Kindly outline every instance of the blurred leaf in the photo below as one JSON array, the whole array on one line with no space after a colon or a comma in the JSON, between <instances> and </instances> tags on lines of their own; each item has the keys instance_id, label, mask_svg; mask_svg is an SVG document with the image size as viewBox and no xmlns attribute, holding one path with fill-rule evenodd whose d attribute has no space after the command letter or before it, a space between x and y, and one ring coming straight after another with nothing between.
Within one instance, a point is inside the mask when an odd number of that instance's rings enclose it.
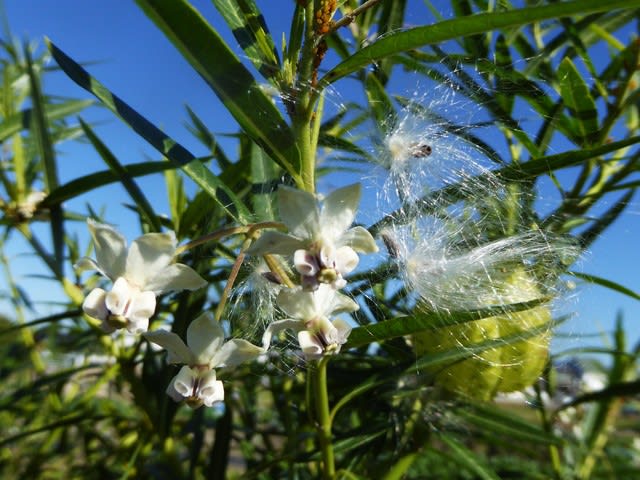
<instances>
[{"instance_id":1,"label":"blurred leaf","mask_svg":"<svg viewBox=\"0 0 640 480\"><path fill-rule=\"evenodd\" d=\"M92 100L68 100L63 103L55 104L44 104L44 117L49 125L56 120L62 119L68 117L81 111L94 103ZM27 108L5 119L0 123L0 143L4 142L12 135L24 129L29 128L33 114L33 108Z\"/></svg>"},{"instance_id":2,"label":"blurred leaf","mask_svg":"<svg viewBox=\"0 0 640 480\"><path fill-rule=\"evenodd\" d=\"M452 459L461 466L473 473L479 478L486 480L500 480L500 479L495 472L491 471L477 455L451 436L443 432L439 432L438 437L439 440L449 447Z\"/></svg>"},{"instance_id":3,"label":"blurred leaf","mask_svg":"<svg viewBox=\"0 0 640 480\"><path fill-rule=\"evenodd\" d=\"M562 404L557 410L559 411L585 403L595 402L596 403L618 399L622 397L633 397L640 394L640 380L634 380L636 381L621 382L609 385L607 387L597 391L585 393L568 402Z\"/></svg>"},{"instance_id":4,"label":"blurred leaf","mask_svg":"<svg viewBox=\"0 0 640 480\"><path fill-rule=\"evenodd\" d=\"M277 215L275 209L273 193L275 190L281 175L281 170L272 162L270 162L262 150L257 145L253 144L251 154L251 177L253 181L252 194L253 208L257 216L257 221L267 221L276 219Z\"/></svg>"},{"instance_id":5,"label":"blurred leaf","mask_svg":"<svg viewBox=\"0 0 640 480\"><path fill-rule=\"evenodd\" d=\"M153 208L142 191L113 154L108 148L97 136L93 131L90 126L80 119L81 126L85 134L100 156L104 161L118 177L118 180L127 191L138 207L140 215L145 219L155 232L161 232L162 229L158 218L155 213Z\"/></svg>"},{"instance_id":6,"label":"blurred leaf","mask_svg":"<svg viewBox=\"0 0 640 480\"><path fill-rule=\"evenodd\" d=\"M640 301L640 294L637 293L628 288L613 281L604 278L589 274L578 272L571 271L566 273L571 275L584 280L590 283L596 284L605 287L623 294Z\"/></svg>"},{"instance_id":7,"label":"blurred leaf","mask_svg":"<svg viewBox=\"0 0 640 480\"><path fill-rule=\"evenodd\" d=\"M78 178L60 186L49 194L43 202L42 205L46 207L62 203L62 202L98 188L119 181L119 176L111 170L94 173ZM122 168L130 178L162 172L167 170L179 168L176 164L165 161L156 161L125 165Z\"/></svg>"},{"instance_id":8,"label":"blurred leaf","mask_svg":"<svg viewBox=\"0 0 640 480\"><path fill-rule=\"evenodd\" d=\"M295 178L299 178L300 166L299 153L295 145L291 130L272 101L262 90L250 73L237 58L218 34L193 7L183 0L137 0L137 3L165 34L214 91L246 133L268 153L271 158Z\"/></svg>"},{"instance_id":9,"label":"blurred leaf","mask_svg":"<svg viewBox=\"0 0 640 480\"><path fill-rule=\"evenodd\" d=\"M280 68L280 61L272 38L266 25L264 18L253 0L211 0L231 29L234 36L258 71L266 78L270 79L278 73Z\"/></svg>"},{"instance_id":10,"label":"blurred leaf","mask_svg":"<svg viewBox=\"0 0 640 480\"><path fill-rule=\"evenodd\" d=\"M391 100L387 94L383 85L375 75L370 74L366 76L365 86L369 105L377 126L382 135L386 134L390 130L396 126L397 116Z\"/></svg>"},{"instance_id":11,"label":"blurred leaf","mask_svg":"<svg viewBox=\"0 0 640 480\"><path fill-rule=\"evenodd\" d=\"M458 312L417 313L410 316L403 316L364 326L353 329L344 348L360 347L374 342L378 342L427 330L434 330L448 326L479 320L485 318L510 312L516 312L530 309L545 303L546 298L532 301L468 311Z\"/></svg>"},{"instance_id":12,"label":"blurred leaf","mask_svg":"<svg viewBox=\"0 0 640 480\"><path fill-rule=\"evenodd\" d=\"M535 7L524 8L503 12L478 14L466 17L458 18L390 34L363 48L328 72L319 82L319 89L366 66L375 61L391 55L421 47L425 45L434 44L461 37L485 32L496 29L516 27L526 24L559 17L611 10L618 8L629 8L640 5L640 0L610 0L604 4L601 0L580 0Z\"/></svg>"},{"instance_id":13,"label":"blurred leaf","mask_svg":"<svg viewBox=\"0 0 640 480\"><path fill-rule=\"evenodd\" d=\"M161 153L181 168L225 211L233 218L242 223L250 217L249 213L246 207L225 184L218 179L203 163L181 145L165 134L118 97L113 94L94 78L89 75L84 69L53 44L49 42L49 48L55 60L70 78L79 85L92 93L106 106L117 115L128 125ZM236 212L229 208L229 199L235 208ZM218 198L222 192L226 198Z\"/></svg>"},{"instance_id":14,"label":"blurred leaf","mask_svg":"<svg viewBox=\"0 0 640 480\"><path fill-rule=\"evenodd\" d=\"M31 100L33 111L33 120L34 134L37 143L39 156L42 163L45 176L45 185L48 193L58 187L58 176L54 146L51 140L48 123L45 114L45 101L40 86L40 80L34 69L28 47L24 47L31 94ZM53 265L55 265L54 274L59 278L63 277L64 251L64 224L63 211L59 205L50 207L50 222L53 247Z\"/></svg>"},{"instance_id":15,"label":"blurred leaf","mask_svg":"<svg viewBox=\"0 0 640 480\"><path fill-rule=\"evenodd\" d=\"M589 88L573 63L569 58L564 58L558 68L558 76L560 83L560 92L565 105L566 105L575 121L576 130L575 139L580 146L587 146L593 144L595 137L599 130L597 109L594 101L590 93Z\"/></svg>"},{"instance_id":16,"label":"blurred leaf","mask_svg":"<svg viewBox=\"0 0 640 480\"><path fill-rule=\"evenodd\" d=\"M609 209L598 218L591 227L579 235L578 240L581 246L586 249L590 246L592 242L596 240L600 234L608 228L619 217L629 204L636 190L632 190L627 193Z\"/></svg>"},{"instance_id":17,"label":"blurred leaf","mask_svg":"<svg viewBox=\"0 0 640 480\"><path fill-rule=\"evenodd\" d=\"M524 419L505 410L495 408L495 405L470 404L454 410L455 415L474 425L484 432L489 432L502 438L506 441L515 440L534 443L542 445L558 445L563 442L558 438L529 421Z\"/></svg>"},{"instance_id":18,"label":"blurred leaf","mask_svg":"<svg viewBox=\"0 0 640 480\"><path fill-rule=\"evenodd\" d=\"M188 200L184 191L184 184L182 179L175 170L165 170L164 174L169 206L173 223L173 229L176 233L180 231L181 218L184 212Z\"/></svg>"}]
</instances>

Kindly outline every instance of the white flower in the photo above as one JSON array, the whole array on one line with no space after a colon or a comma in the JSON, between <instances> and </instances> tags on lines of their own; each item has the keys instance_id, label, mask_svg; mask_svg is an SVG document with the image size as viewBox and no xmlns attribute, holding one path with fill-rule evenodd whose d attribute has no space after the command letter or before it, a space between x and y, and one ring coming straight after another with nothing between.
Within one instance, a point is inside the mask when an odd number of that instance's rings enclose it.
<instances>
[{"instance_id":1,"label":"white flower","mask_svg":"<svg viewBox=\"0 0 640 480\"><path fill-rule=\"evenodd\" d=\"M277 301L279 306L289 318L274 322L268 327L263 336L263 347L265 351L269 346L273 335L285 329L291 329L297 332L298 341L301 349L307 359L317 359L326 354L338 353L351 331L351 327L343 319L337 319L332 322L328 318L338 313L357 311L359 307L356 302L325 284L320 284L318 289L312 292L296 289L283 290L278 296Z\"/></svg>"},{"instance_id":2,"label":"white flower","mask_svg":"<svg viewBox=\"0 0 640 480\"><path fill-rule=\"evenodd\" d=\"M354 184L334 191L325 198L321 208L313 194L281 185L278 191L278 202L280 217L289 230L289 235L273 231L265 232L250 248L249 253L256 255L267 254L294 254L294 266L301 275L303 288L310 290L316 289L320 283L330 284L335 288L342 288L346 283L343 277L357 266L359 258L356 252L371 253L378 250L371 234L364 228L360 226L349 228L354 221L360 197L360 184Z\"/></svg>"},{"instance_id":3,"label":"white flower","mask_svg":"<svg viewBox=\"0 0 640 480\"><path fill-rule=\"evenodd\" d=\"M96 270L114 282L112 289L108 292L100 288L93 289L86 298L83 304L83 309L87 315L102 321L102 329L109 334L116 329L126 327L132 334L147 330L149 321L155 310L157 295L164 292L184 289L193 290L206 286L206 281L188 266L173 262L177 243L174 233L147 233L134 241L127 250L126 240L113 228L89 219L87 223L95 245L96 261L85 257L78 261L74 267L79 271Z\"/></svg>"},{"instance_id":4,"label":"white flower","mask_svg":"<svg viewBox=\"0 0 640 480\"><path fill-rule=\"evenodd\" d=\"M187 329L187 340L186 344L174 333L163 330L148 332L144 334L146 339L166 349L168 353L167 362L185 365L172 380L167 390L167 394L177 402L185 399L189 406L196 408L202 405L211 406L216 402L224 400L224 390L222 382L216 379L216 373L214 369L223 366L232 367L254 359L265 351L261 348L243 339L235 339L224 342L224 332L219 323L214 319L210 313L204 313L192 322Z\"/></svg>"}]
</instances>

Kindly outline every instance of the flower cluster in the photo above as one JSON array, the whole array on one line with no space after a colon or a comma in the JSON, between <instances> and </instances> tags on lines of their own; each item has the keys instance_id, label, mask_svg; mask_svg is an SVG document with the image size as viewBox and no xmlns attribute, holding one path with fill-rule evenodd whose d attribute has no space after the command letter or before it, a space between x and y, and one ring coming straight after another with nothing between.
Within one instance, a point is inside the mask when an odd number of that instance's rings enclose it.
<instances>
[{"instance_id":1,"label":"flower cluster","mask_svg":"<svg viewBox=\"0 0 640 480\"><path fill-rule=\"evenodd\" d=\"M101 327L107 334L124 327L131 333L140 333L148 329L149 319L155 312L156 298L159 294L171 291L200 289L206 285L206 281L192 269L185 265L173 262L177 244L174 233L148 233L136 239L128 249L125 239L114 228L89 219L87 223L94 242L96 260L85 257L75 264L76 271L94 270L109 278L113 283L112 289L108 292L100 288L93 289L86 298L83 304L83 311L91 317L101 321Z\"/></svg>"},{"instance_id":2,"label":"flower cluster","mask_svg":"<svg viewBox=\"0 0 640 480\"><path fill-rule=\"evenodd\" d=\"M184 365L169 385L167 392L175 401L186 400L187 404L194 408L224 400L224 387L216 378L215 368L222 366L232 367L255 358L263 349L244 340L236 339L223 343L224 335L222 328L209 313L204 313L191 323L187 331L187 345L174 333L162 330L147 332L150 317L155 313L157 295L168 291L193 290L206 286L207 282L191 268L183 264L173 262L176 253L177 241L173 232L145 234L133 241L131 246L127 249L126 240L112 227L88 219L88 226L95 246L96 260L84 257L74 266L78 271L95 270L114 282L110 292L96 287L85 298L83 309L88 316L100 320L102 328L107 334L124 327L131 333L143 333L146 339L168 350L168 363L178 363Z\"/></svg>"},{"instance_id":3,"label":"flower cluster","mask_svg":"<svg viewBox=\"0 0 640 480\"><path fill-rule=\"evenodd\" d=\"M131 333L142 333L147 340L165 349L168 353L167 362L184 365L168 386L167 393L176 401L184 401L193 408L225 400L222 381L217 380L216 369L220 367L232 367L254 359L269 348L272 336L285 329L290 329L297 333L299 346L307 359L320 359L323 355L338 353L352 329L343 319L332 319L336 314L355 311L359 308L356 302L337 290L346 285L345 275L352 271L359 262L358 253L377 252L377 246L368 231L362 227L352 227L360 197L360 186L356 184L335 191L328 195L320 207L314 195L287 187L278 189L278 203L281 219L288 228L289 234L269 231L256 241L249 251L254 255L280 254L290 256L300 277L299 285L283 288L276 297L276 304L288 318L271 323L264 333L261 348L243 339L233 339L225 342L222 326L208 313L204 313L188 325L186 343L175 333L163 330L147 332L150 317L155 313L157 294L170 291L199 289L207 282L188 266L174 262L177 244L174 232L144 234L127 247L126 240L112 227L89 220L88 225L95 247L96 260L84 257L75 266L78 271L95 270L114 282L110 291L94 287L82 305L87 316L100 320L102 328L107 334L124 327Z\"/></svg>"},{"instance_id":4,"label":"flower cluster","mask_svg":"<svg viewBox=\"0 0 640 480\"><path fill-rule=\"evenodd\" d=\"M215 368L223 366L232 367L254 359L263 352L262 348L258 347L243 339L235 339L224 342L224 333L220 323L216 321L210 313L204 313L192 322L187 329L187 340L186 344L175 333L162 330L144 333L146 339L164 348L168 353L167 362L184 365L170 383L166 393L177 402L185 399L188 405L195 408L202 405L211 406L216 402L224 400L224 389L221 381L217 380Z\"/></svg>"},{"instance_id":5,"label":"flower cluster","mask_svg":"<svg viewBox=\"0 0 640 480\"><path fill-rule=\"evenodd\" d=\"M339 313L356 311L359 307L353 300L337 291L346 285L345 275L352 271L359 263L358 253L373 253L379 249L370 233L361 226L352 227L360 199L360 184L354 184L334 191L325 198L320 207L314 194L283 186L278 189L278 206L280 218L289 230L288 234L272 231L266 232L254 243L249 252L254 255L276 254L289 256L300 278L299 286L283 289L277 297L277 304L288 318L274 322L267 328L263 337L263 347L268 349L273 335L285 329L293 330L297 335L300 348L307 359L317 359L326 354L337 353L346 341L351 329L345 321L338 319L331 321L330 317Z\"/></svg>"},{"instance_id":6,"label":"flower cluster","mask_svg":"<svg viewBox=\"0 0 640 480\"><path fill-rule=\"evenodd\" d=\"M273 231L265 232L254 244L248 252L255 255L270 254L293 255L293 263L296 270L301 275L300 281L303 289L311 291L316 290L321 283L329 284L335 289L343 288L346 284L344 276L356 268L359 262L358 252L363 253L377 252L377 246L370 233L361 226L350 228L355 218L360 198L360 184L354 184L334 191L325 198L321 209L314 194L283 186L278 189L278 206L281 220L288 227L289 235Z\"/></svg>"}]
</instances>

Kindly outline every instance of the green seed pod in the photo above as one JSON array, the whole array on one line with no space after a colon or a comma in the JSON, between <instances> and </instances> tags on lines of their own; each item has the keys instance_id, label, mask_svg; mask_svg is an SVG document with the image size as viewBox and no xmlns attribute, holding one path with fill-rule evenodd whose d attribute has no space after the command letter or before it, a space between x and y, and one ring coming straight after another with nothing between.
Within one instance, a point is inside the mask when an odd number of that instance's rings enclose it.
<instances>
[{"instance_id":1,"label":"green seed pod","mask_svg":"<svg viewBox=\"0 0 640 480\"><path fill-rule=\"evenodd\" d=\"M521 390L535 382L543 370L547 362L550 337L550 331L545 331L539 334L505 346L488 350L444 368L436 366L431 372L435 377L435 384L446 390L477 399L488 400L500 392L509 392ZM528 310L500 315L414 335L413 342L416 353L420 356L437 353L455 348L475 345L484 341L524 333L547 323L552 319L549 306L543 305ZM488 306L531 301L541 298L541 294L536 282L521 266L499 275L493 276L488 295L481 301Z\"/></svg>"}]
</instances>

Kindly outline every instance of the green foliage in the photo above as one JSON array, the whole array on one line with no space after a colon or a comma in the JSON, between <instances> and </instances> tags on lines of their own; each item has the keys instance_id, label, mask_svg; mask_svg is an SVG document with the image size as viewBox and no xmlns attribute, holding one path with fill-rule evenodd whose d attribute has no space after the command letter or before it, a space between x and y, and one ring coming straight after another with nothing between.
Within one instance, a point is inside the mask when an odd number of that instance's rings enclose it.
<instances>
[{"instance_id":1,"label":"green foliage","mask_svg":"<svg viewBox=\"0 0 640 480\"><path fill-rule=\"evenodd\" d=\"M279 51L257 1L213 0L248 60L243 63L225 38L186 0L137 0L140 7L200 75L237 122L236 152L230 155L218 142L217 125L208 125L188 108L189 129L205 150L196 156L163 132L50 41L47 48L62 70L166 158L124 165L95 127L76 117L92 100L54 100L42 88L45 58L32 49L2 42L1 71L0 260L7 288L1 295L13 306L12 318L0 318L0 377L5 391L0 402L0 468L3 478L326 478L575 479L630 478L640 458L634 435L638 428L637 414L639 344L629 348L620 318L610 347L598 350L607 360L589 368L604 377L604 386L590 393L555 380L562 372L550 361L540 373L557 320L550 319L550 302L564 273L638 299L638 293L614 280L570 271L574 259L621 216L638 186L638 41L619 34L637 19L639 0L547 2L515 9L510 2L452 1L453 19L442 19L437 8L425 1L437 20L431 24L405 29L406 1L311 0L283 3L292 25ZM84 219L102 220L97 204L79 214L63 204L110 183L121 183L143 233L173 231L177 236L179 261L199 273L209 286L193 291L158 294L149 330L168 329L187 340L189 324L204 311L211 311L232 338L244 337L257 345L269 321L284 319L275 297L301 280L280 254L251 255L255 239L309 221L298 207L278 204L278 184L314 193L321 175L349 172L349 178L371 176L374 165L396 180L444 145L445 136L486 156L492 165L432 186L384 187L399 194L390 212L364 199L361 205L376 220L368 229L388 250L350 276L344 290L361 308L350 313L354 327L339 354L303 359L282 333L261 360L218 370L226 392L224 403L192 410L165 394L178 370L141 335L105 334L82 309L87 293L109 282L73 272L70 266L96 248L82 237ZM418 291L425 286L453 295L430 266L419 226L426 220L445 224L441 231L449 258L473 260L467 253L539 234L549 241L534 252L521 247L517 257L503 249L482 257L481 268L465 270L465 284L448 280L464 294L483 286L492 292L477 305L453 299L443 307ZM445 97L453 91L482 113L488 135L441 114L433 106L391 91L401 67ZM64 292L48 307L56 313L40 317L6 252L18 241L42 262L35 274ZM60 184L57 144L80 136L109 168ZM528 393L528 402L514 405L493 398L498 386L480 395L451 386L441 374L464 371L466 386L486 383L486 373L521 388L540 376ZM367 95L363 104L347 98L347 109L324 111L326 88L348 77ZM410 117L439 128L404 140L407 165L394 166L391 139ZM505 270L521 272L536 285L526 298L496 295L496 280ZM158 215L141 185L146 175L163 173L170 216ZM537 188L548 179L560 198L551 208L539 209ZM592 46L606 42L609 57L593 59ZM423 248L413 263L407 251L413 242ZM281 102L273 102L258 78L262 77ZM523 106L537 119L527 124L520 119ZM437 176L434 167L419 179L426 184ZM543 312L535 323L523 320L530 311ZM373 130L378 138L375 146L365 138ZM495 353L518 352L517 360Z\"/></svg>"}]
</instances>

